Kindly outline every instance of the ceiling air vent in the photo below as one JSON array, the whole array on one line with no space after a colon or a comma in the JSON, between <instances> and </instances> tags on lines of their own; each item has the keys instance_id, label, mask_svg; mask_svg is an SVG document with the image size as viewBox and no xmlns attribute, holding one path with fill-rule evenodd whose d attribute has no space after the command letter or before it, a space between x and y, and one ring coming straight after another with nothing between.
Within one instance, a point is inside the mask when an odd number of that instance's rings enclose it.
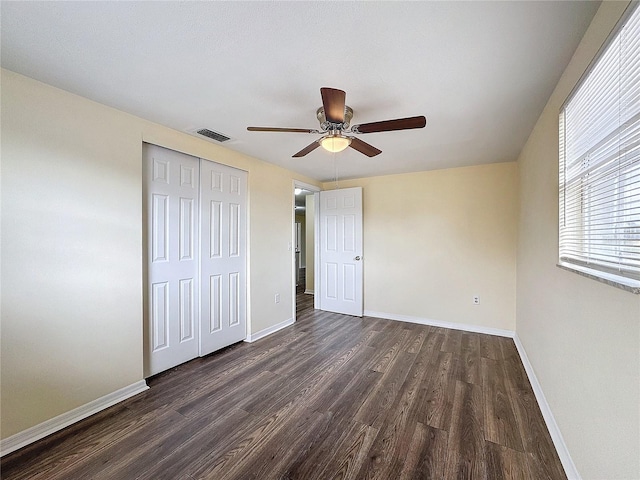
<instances>
[{"instance_id":1,"label":"ceiling air vent","mask_svg":"<svg viewBox=\"0 0 640 480\"><path fill-rule=\"evenodd\" d=\"M197 130L197 133L212 139L218 142L224 142L230 140L230 137L228 137L220 133L207 129L199 129L201 130Z\"/></svg>"}]
</instances>

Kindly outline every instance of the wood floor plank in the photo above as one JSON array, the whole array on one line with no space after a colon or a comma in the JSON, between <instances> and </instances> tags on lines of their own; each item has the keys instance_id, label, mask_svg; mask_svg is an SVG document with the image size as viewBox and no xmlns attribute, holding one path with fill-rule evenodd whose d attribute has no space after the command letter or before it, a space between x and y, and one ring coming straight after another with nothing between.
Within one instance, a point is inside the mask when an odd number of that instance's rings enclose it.
<instances>
[{"instance_id":1,"label":"wood floor plank","mask_svg":"<svg viewBox=\"0 0 640 480\"><path fill-rule=\"evenodd\" d=\"M384 457L385 469L375 468L380 474L383 470L389 478L397 478L406 467L407 457L413 448L412 441L418 424L422 425L419 421L423 398L425 379L429 377L429 369L430 363L439 353L422 347L418 353L402 387L401 391L393 405L389 408L390 412L381 428L382 433L377 438L372 451L378 450L377 457ZM418 441L425 440L419 435ZM444 443L446 447L446 434ZM395 437L396 441L392 441Z\"/></svg>"},{"instance_id":2,"label":"wood floor plank","mask_svg":"<svg viewBox=\"0 0 640 480\"><path fill-rule=\"evenodd\" d=\"M527 456L525 453L516 451L512 449L487 441L485 444L486 469L491 480L536 480L543 477L532 477L529 468Z\"/></svg>"},{"instance_id":3,"label":"wood floor plank","mask_svg":"<svg viewBox=\"0 0 640 480\"><path fill-rule=\"evenodd\" d=\"M465 382L481 385L482 380L481 371L480 339L477 334L467 332L463 332L461 341L460 374L460 378L459 379Z\"/></svg>"},{"instance_id":4,"label":"wood floor plank","mask_svg":"<svg viewBox=\"0 0 640 480\"><path fill-rule=\"evenodd\" d=\"M73 425L3 458L1 471L3 477L21 480L34 477L45 472L53 472L65 469L86 457L90 452L99 450L122 437L129 430L145 420L132 414L123 404L119 404Z\"/></svg>"},{"instance_id":5,"label":"wood floor plank","mask_svg":"<svg viewBox=\"0 0 640 480\"><path fill-rule=\"evenodd\" d=\"M305 454L297 453L296 457L281 474L281 479L322 479L322 474L326 469L335 467L334 455L336 451L340 451L350 447L345 447L345 444L351 446L362 435L366 436L367 432L371 433L372 428L358 422L348 420L343 421L334 419L333 417L325 435L317 439L316 445ZM326 413L330 416L331 412ZM377 430L373 433L377 434Z\"/></svg>"},{"instance_id":6,"label":"wood floor plank","mask_svg":"<svg viewBox=\"0 0 640 480\"><path fill-rule=\"evenodd\" d=\"M502 356L503 360L513 357L519 358L518 352L515 343L513 339L508 337L497 337L500 343L501 350L502 352Z\"/></svg>"},{"instance_id":7,"label":"wood floor plank","mask_svg":"<svg viewBox=\"0 0 640 480\"><path fill-rule=\"evenodd\" d=\"M323 330L317 329L313 329L313 335L309 337L315 345L321 345L324 347L331 347L335 348L340 346L341 342L349 341L352 333L361 331L363 327L360 319L345 316L345 318L340 322L326 322L323 326ZM328 318L329 312L323 312L325 318ZM320 322L322 317L320 316Z\"/></svg>"},{"instance_id":8,"label":"wood floor plank","mask_svg":"<svg viewBox=\"0 0 640 480\"><path fill-rule=\"evenodd\" d=\"M414 333L411 339L411 342L408 347L405 351L408 353L414 353L416 354L420 351L428 333L428 330L424 328L418 328Z\"/></svg>"},{"instance_id":9,"label":"wood floor plank","mask_svg":"<svg viewBox=\"0 0 640 480\"><path fill-rule=\"evenodd\" d=\"M262 414L268 413L280 408L287 403L295 403L304 402L310 409L325 411L335 399L343 395L345 391L350 391L350 385L354 382L358 384L373 377L367 374L372 371L365 368L365 364L370 360L370 347L364 347L354 354L347 352L332 363L292 381L293 388L286 391L268 405L262 404ZM383 375L382 374L376 372L376 380ZM364 387L369 388L368 382ZM253 406L252 411L257 407Z\"/></svg>"},{"instance_id":10,"label":"wood floor plank","mask_svg":"<svg viewBox=\"0 0 640 480\"><path fill-rule=\"evenodd\" d=\"M444 479L447 454L448 435L446 431L433 428L417 422L403 466L399 476L399 480L438 479Z\"/></svg>"},{"instance_id":11,"label":"wood floor plank","mask_svg":"<svg viewBox=\"0 0 640 480\"><path fill-rule=\"evenodd\" d=\"M216 413L218 420L214 420L208 423L204 420L197 420L197 426L190 428L192 435L187 437L170 455L163 458L151 457L154 461L148 463L143 473L137 477L141 480L171 479L185 473L191 475L197 469L205 465L215 464L243 438L262 429L268 429L275 420L276 416L266 418L250 415L241 410L233 410L223 417Z\"/></svg>"},{"instance_id":12,"label":"wood floor plank","mask_svg":"<svg viewBox=\"0 0 640 480\"><path fill-rule=\"evenodd\" d=\"M360 353L367 342L377 335L376 331L371 330L360 334L355 342L352 337L348 342L342 343L340 348L332 347L320 349L313 355L299 356L302 360L281 365L277 368L271 370L275 372L291 378L296 378L307 374L311 374L315 375L317 370L329 369L329 371L335 371L352 358Z\"/></svg>"},{"instance_id":13,"label":"wood floor plank","mask_svg":"<svg viewBox=\"0 0 640 480\"><path fill-rule=\"evenodd\" d=\"M431 378L431 374L433 370L432 366L441 352L430 350L424 343L415 359L407 376L405 382L402 386L401 395L398 395L396 402L390 408L395 411L405 404L409 406L407 421L413 424L417 423L425 409L428 402L427 394L429 382Z\"/></svg>"},{"instance_id":14,"label":"wood floor plank","mask_svg":"<svg viewBox=\"0 0 640 480\"><path fill-rule=\"evenodd\" d=\"M390 364L394 361L399 352L406 348L411 342L411 337L410 339L411 331L403 329L396 333L396 335L388 337L390 341L380 346L380 351L383 352L381 357L379 357L376 363L370 366L372 370L384 373L388 369Z\"/></svg>"},{"instance_id":15,"label":"wood floor plank","mask_svg":"<svg viewBox=\"0 0 640 480\"><path fill-rule=\"evenodd\" d=\"M249 397L257 392L259 395L263 388L267 388L273 382L277 382L281 381L277 374L267 371L251 371L251 374L242 377L236 381L222 384L218 388L212 389L204 394L193 398L187 403L176 408L177 412L186 417L195 417L202 413L208 413L215 409L223 412L242 407L242 402L248 401Z\"/></svg>"},{"instance_id":16,"label":"wood floor plank","mask_svg":"<svg viewBox=\"0 0 640 480\"><path fill-rule=\"evenodd\" d=\"M501 337L494 336L488 335L479 335L481 349L480 353L482 357L487 358L494 360L502 360L504 357L502 346L503 344Z\"/></svg>"},{"instance_id":17,"label":"wood floor plank","mask_svg":"<svg viewBox=\"0 0 640 480\"><path fill-rule=\"evenodd\" d=\"M354 434L348 436L335 450L332 457L324 470L318 475L317 479L328 480L344 480L357 478L357 473L368 458L368 454L372 444L379 432L377 429L367 425L356 423L357 428L355 429Z\"/></svg>"},{"instance_id":18,"label":"wood floor plank","mask_svg":"<svg viewBox=\"0 0 640 480\"><path fill-rule=\"evenodd\" d=\"M319 393L316 385L323 385L329 390L341 388L334 385L334 376L345 366L354 372L339 377L342 382L348 382L353 375L361 369L361 364L369 359L365 355L366 349L362 348L366 341L373 336L376 332L368 332L358 339L355 345L351 344L346 350L341 351L329 350L330 355L319 354L300 362L291 362L276 370L290 378L279 390L278 395L273 397L263 396L251 396L243 406L247 411L255 413L261 412L265 413L272 412L292 401L303 401L310 402L310 398L306 398L309 392ZM361 360L352 365L348 363L358 356ZM334 397L334 393L328 392L329 397Z\"/></svg>"},{"instance_id":19,"label":"wood floor plank","mask_svg":"<svg viewBox=\"0 0 640 480\"><path fill-rule=\"evenodd\" d=\"M460 478L479 480L493 480L486 475L485 444L482 421L483 415L483 408L482 387L460 381L456 381L452 420L448 440L448 451L444 477L448 479Z\"/></svg>"},{"instance_id":20,"label":"wood floor plank","mask_svg":"<svg viewBox=\"0 0 640 480\"><path fill-rule=\"evenodd\" d=\"M462 342L462 336L463 332L459 330L453 330L451 329L446 332L443 344L442 343L441 349L442 351L451 353L457 355L461 354Z\"/></svg>"},{"instance_id":21,"label":"wood floor plank","mask_svg":"<svg viewBox=\"0 0 640 480\"><path fill-rule=\"evenodd\" d=\"M387 371L383 374L375 388L366 399L358 411L355 416L355 420L369 425L378 428L382 425L389 413L389 409L394 403L415 360L416 355L399 351Z\"/></svg>"},{"instance_id":22,"label":"wood floor plank","mask_svg":"<svg viewBox=\"0 0 640 480\"><path fill-rule=\"evenodd\" d=\"M519 433L522 439L524 450L527 454L528 463L532 478L543 478L563 480L567 478L546 426L545 422L521 362L514 357L510 357L505 363L505 369L508 373L506 382L509 389Z\"/></svg>"},{"instance_id":23,"label":"wood floor plank","mask_svg":"<svg viewBox=\"0 0 640 480\"><path fill-rule=\"evenodd\" d=\"M330 390L326 390L323 395L317 399L313 406L316 410L330 412L338 419L353 419L356 414L361 407L380 382L383 374L372 370L366 370L359 372L351 371L347 374L337 377L334 382L335 387Z\"/></svg>"},{"instance_id":24,"label":"wood floor plank","mask_svg":"<svg viewBox=\"0 0 640 480\"><path fill-rule=\"evenodd\" d=\"M178 366L149 379L147 391L1 459L2 479L84 479L197 480L275 479L284 480L456 478L490 479L497 478L566 479L512 339L366 317L359 318L313 310L312 299L300 285L296 323L254 343L241 342L215 353Z\"/></svg>"},{"instance_id":25,"label":"wood floor plank","mask_svg":"<svg viewBox=\"0 0 640 480\"><path fill-rule=\"evenodd\" d=\"M450 424L456 384L456 377L454 367L454 358L453 354L446 352L438 352L437 356L432 359L428 366L429 373L429 377L426 381L422 398L422 405L420 421L425 424L435 428L448 429Z\"/></svg>"},{"instance_id":26,"label":"wood floor plank","mask_svg":"<svg viewBox=\"0 0 640 480\"><path fill-rule=\"evenodd\" d=\"M146 442L149 438L162 440L169 436L173 431L178 430L187 422L183 417L174 411L168 410L157 416L150 421L146 421L141 427L130 431L116 442L111 443L103 448L90 453L86 459L91 461L77 462L65 469L57 470L55 474L47 472L42 475L34 475L33 479L62 480L79 478L104 479L113 478L113 471L118 469L122 465L135 461L145 453Z\"/></svg>"},{"instance_id":27,"label":"wood floor plank","mask_svg":"<svg viewBox=\"0 0 640 480\"><path fill-rule=\"evenodd\" d=\"M394 335L400 333L402 329L399 329L388 323L385 323L379 331L380 335L376 336L375 339L371 340L368 345L378 350L382 348L388 341Z\"/></svg>"},{"instance_id":28,"label":"wood floor plank","mask_svg":"<svg viewBox=\"0 0 640 480\"><path fill-rule=\"evenodd\" d=\"M255 449L248 450L233 466L228 466L224 472L214 473L216 470L210 471L197 472L193 475L199 478L220 478L220 480L248 480L277 479L281 478L288 465L298 457L308 455L327 433L330 425L330 416L307 410L294 421L287 422L281 429L275 430L266 442L259 443ZM291 439L295 439L295 448L291 448Z\"/></svg>"},{"instance_id":29,"label":"wood floor plank","mask_svg":"<svg viewBox=\"0 0 640 480\"><path fill-rule=\"evenodd\" d=\"M363 320L369 327L370 328L375 331L380 332L384 329L387 324L385 320L383 319L378 318L374 317L365 316L364 315Z\"/></svg>"},{"instance_id":30,"label":"wood floor plank","mask_svg":"<svg viewBox=\"0 0 640 480\"><path fill-rule=\"evenodd\" d=\"M109 469L106 478L123 479L137 479L178 478L183 475L187 478L192 478L187 472L195 458L213 454L223 446L230 430L247 419L248 414L241 410L235 409L222 416L217 412L210 414L206 417L193 420L187 419L187 425L183 428L170 432L169 436L154 437L148 438L141 442L141 447L136 452L136 456L129 455L129 461ZM141 462L140 459L149 459Z\"/></svg>"},{"instance_id":31,"label":"wood floor plank","mask_svg":"<svg viewBox=\"0 0 640 480\"><path fill-rule=\"evenodd\" d=\"M482 357L481 363L484 411L484 425L485 439L492 442L521 452L524 451L520 432L505 381L501 362Z\"/></svg>"},{"instance_id":32,"label":"wood floor plank","mask_svg":"<svg viewBox=\"0 0 640 480\"><path fill-rule=\"evenodd\" d=\"M266 366L273 364L279 356L284 355L285 349L281 343L271 344L262 351L256 350L251 346L247 347L248 353L247 358L237 357L230 363L218 364L216 357L211 357L211 362L202 364L202 359L194 360L195 369L187 372L192 375L206 375L208 382L176 382L170 386L165 386L161 388L152 388L152 392L146 392L144 397L137 396L130 401L142 412L153 411L158 408L170 406L174 408L187 404L195 399L207 397L212 391L224 389L226 385L232 385L238 382L238 376L246 375L251 372L259 372ZM162 381L162 376L156 376L149 381L149 386L153 387L157 382Z\"/></svg>"},{"instance_id":33,"label":"wood floor plank","mask_svg":"<svg viewBox=\"0 0 640 480\"><path fill-rule=\"evenodd\" d=\"M213 449L214 453L204 450L200 455L191 458L187 472L195 478L219 478L223 475L232 472L235 465L241 462L244 457L252 451L259 450L260 446L268 441L272 434L288 422L290 418L296 418L304 410L301 406L298 410L293 405L289 406L267 417L256 417L246 425L236 431L230 430L222 433L229 438L218 439L223 442L224 448L220 451L216 451L217 444L210 444L209 448ZM187 449L186 454L190 455Z\"/></svg>"},{"instance_id":34,"label":"wood floor plank","mask_svg":"<svg viewBox=\"0 0 640 480\"><path fill-rule=\"evenodd\" d=\"M423 348L426 348L435 353L441 351L442 346L444 342L445 336L445 329L437 327L426 327L427 334L425 340L423 344Z\"/></svg>"},{"instance_id":35,"label":"wood floor plank","mask_svg":"<svg viewBox=\"0 0 640 480\"><path fill-rule=\"evenodd\" d=\"M362 466L358 478L379 479L398 478L402 471L406 458L409 453L416 425L414 410L420 376L416 374L411 380L410 385L392 406L384 417L384 421L368 455L368 460Z\"/></svg>"}]
</instances>

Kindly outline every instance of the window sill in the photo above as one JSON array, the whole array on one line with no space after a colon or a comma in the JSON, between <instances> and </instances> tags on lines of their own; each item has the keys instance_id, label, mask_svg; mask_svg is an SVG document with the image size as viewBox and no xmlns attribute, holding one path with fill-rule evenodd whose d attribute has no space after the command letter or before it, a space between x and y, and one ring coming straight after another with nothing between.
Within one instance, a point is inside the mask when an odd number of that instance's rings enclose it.
<instances>
[{"instance_id":1,"label":"window sill","mask_svg":"<svg viewBox=\"0 0 640 480\"><path fill-rule=\"evenodd\" d=\"M640 294L640 281L630 279L580 266L563 262L557 263L557 266L563 269L600 282L629 292L635 294Z\"/></svg>"}]
</instances>

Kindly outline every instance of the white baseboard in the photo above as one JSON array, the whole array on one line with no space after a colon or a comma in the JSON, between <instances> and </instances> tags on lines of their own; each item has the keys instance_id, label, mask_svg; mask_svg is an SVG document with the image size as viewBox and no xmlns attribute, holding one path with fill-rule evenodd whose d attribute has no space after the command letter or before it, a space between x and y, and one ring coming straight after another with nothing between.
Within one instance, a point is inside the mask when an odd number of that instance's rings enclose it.
<instances>
[{"instance_id":1,"label":"white baseboard","mask_svg":"<svg viewBox=\"0 0 640 480\"><path fill-rule=\"evenodd\" d=\"M304 294L307 294L314 295L314 290L306 290L305 289Z\"/></svg>"},{"instance_id":2,"label":"white baseboard","mask_svg":"<svg viewBox=\"0 0 640 480\"><path fill-rule=\"evenodd\" d=\"M418 317L365 310L363 315L367 316L386 319L439 327L451 329L460 330L477 333L487 334L497 336L513 338L516 335L514 331L481 326L439 321Z\"/></svg>"},{"instance_id":3,"label":"white baseboard","mask_svg":"<svg viewBox=\"0 0 640 480\"><path fill-rule=\"evenodd\" d=\"M262 330L253 334L248 334L246 339L244 341L249 343L254 342L258 340L276 332L293 324L295 319L291 318Z\"/></svg>"},{"instance_id":4,"label":"white baseboard","mask_svg":"<svg viewBox=\"0 0 640 480\"><path fill-rule=\"evenodd\" d=\"M533 368L529 360L525 350L517 334L516 334L513 339L535 395L538 404L540 408L547 427L566 474L569 480L582 480L570 455L567 447L544 394L541 386L537 379Z\"/></svg>"},{"instance_id":5,"label":"white baseboard","mask_svg":"<svg viewBox=\"0 0 640 480\"><path fill-rule=\"evenodd\" d=\"M122 401L146 390L149 388L144 380L142 380L133 384L106 395L35 426L6 438L0 441L0 457L8 454L90 416Z\"/></svg>"}]
</instances>

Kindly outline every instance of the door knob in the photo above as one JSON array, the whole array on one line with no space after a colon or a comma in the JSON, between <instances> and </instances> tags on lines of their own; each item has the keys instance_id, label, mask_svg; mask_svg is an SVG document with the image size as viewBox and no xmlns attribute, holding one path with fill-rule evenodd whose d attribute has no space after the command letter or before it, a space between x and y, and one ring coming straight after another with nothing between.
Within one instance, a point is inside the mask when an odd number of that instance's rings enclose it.
<instances>
[{"instance_id":1,"label":"door knob","mask_svg":"<svg viewBox=\"0 0 640 480\"><path fill-rule=\"evenodd\" d=\"M356 261L358 261L362 258L360 256L356 256L354 259Z\"/></svg>"}]
</instances>

